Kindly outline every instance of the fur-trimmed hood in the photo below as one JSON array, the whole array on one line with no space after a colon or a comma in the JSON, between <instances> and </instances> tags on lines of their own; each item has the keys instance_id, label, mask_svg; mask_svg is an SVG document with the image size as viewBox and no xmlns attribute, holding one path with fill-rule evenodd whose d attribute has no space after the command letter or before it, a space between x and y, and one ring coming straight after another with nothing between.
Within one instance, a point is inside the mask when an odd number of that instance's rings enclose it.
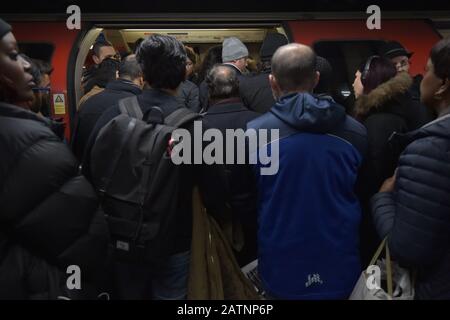
<instances>
[{"instance_id":1,"label":"fur-trimmed hood","mask_svg":"<svg viewBox=\"0 0 450 320\"><path fill-rule=\"evenodd\" d=\"M381 109L386 103L403 94L407 92L411 86L413 82L412 78L409 74L405 72L401 72L386 82L381 84L373 90L368 94L364 94L357 99L355 103L355 114L359 117L363 117L375 109Z\"/></svg>"}]
</instances>

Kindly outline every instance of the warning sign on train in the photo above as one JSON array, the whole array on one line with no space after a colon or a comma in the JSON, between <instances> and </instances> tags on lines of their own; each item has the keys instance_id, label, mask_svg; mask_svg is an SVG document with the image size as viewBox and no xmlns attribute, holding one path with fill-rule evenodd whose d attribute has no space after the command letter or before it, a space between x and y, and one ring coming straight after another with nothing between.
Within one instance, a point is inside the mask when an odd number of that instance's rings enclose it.
<instances>
[{"instance_id":1,"label":"warning sign on train","mask_svg":"<svg viewBox=\"0 0 450 320\"><path fill-rule=\"evenodd\" d=\"M64 94L53 94L53 98L54 112L55 115L63 115L66 113L65 108L65 98Z\"/></svg>"}]
</instances>

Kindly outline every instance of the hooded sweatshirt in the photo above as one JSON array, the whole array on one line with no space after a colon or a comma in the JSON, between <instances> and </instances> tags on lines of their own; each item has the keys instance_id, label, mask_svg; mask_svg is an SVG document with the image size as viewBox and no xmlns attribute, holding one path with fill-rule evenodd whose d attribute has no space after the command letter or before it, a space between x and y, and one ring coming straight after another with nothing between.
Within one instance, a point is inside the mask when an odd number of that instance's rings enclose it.
<instances>
[{"instance_id":1,"label":"hooded sweatshirt","mask_svg":"<svg viewBox=\"0 0 450 320\"><path fill-rule=\"evenodd\" d=\"M271 152L274 143L279 143L279 171L273 175L260 175L261 163L254 166L259 197L258 208L259 228L258 232L259 264L259 273L266 291L271 297L285 299L346 299L350 294L361 272L358 244L361 212L359 203L354 193L354 187L367 145L365 128L355 120L345 114L345 109L328 97L316 97L306 93L286 95L267 113L249 123L247 128L262 129L279 129L279 139L264 146Z\"/></svg>"}]
</instances>

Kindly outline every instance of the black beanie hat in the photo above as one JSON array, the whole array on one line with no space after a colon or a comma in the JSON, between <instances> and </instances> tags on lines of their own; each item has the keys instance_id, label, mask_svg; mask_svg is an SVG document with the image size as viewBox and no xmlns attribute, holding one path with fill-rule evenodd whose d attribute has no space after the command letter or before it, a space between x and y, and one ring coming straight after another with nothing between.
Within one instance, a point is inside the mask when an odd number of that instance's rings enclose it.
<instances>
[{"instance_id":1,"label":"black beanie hat","mask_svg":"<svg viewBox=\"0 0 450 320\"><path fill-rule=\"evenodd\" d=\"M324 77L331 78L333 74L333 70L331 65L327 59L323 57L319 56L317 56L316 63L316 70L321 74L321 78L323 75Z\"/></svg>"},{"instance_id":2,"label":"black beanie hat","mask_svg":"<svg viewBox=\"0 0 450 320\"><path fill-rule=\"evenodd\" d=\"M331 65L327 59L320 56L317 56L316 63L316 69L320 74L319 82L318 83L314 90L314 93L319 94L329 94L333 80L333 69Z\"/></svg>"},{"instance_id":3,"label":"black beanie hat","mask_svg":"<svg viewBox=\"0 0 450 320\"><path fill-rule=\"evenodd\" d=\"M277 49L282 46L288 44L288 40L287 39L283 34L277 33L268 33L265 38L261 47L260 52L260 56L261 60L266 60L271 59Z\"/></svg>"},{"instance_id":4,"label":"black beanie hat","mask_svg":"<svg viewBox=\"0 0 450 320\"><path fill-rule=\"evenodd\" d=\"M2 19L0 17L0 39L4 38L2 37L4 36L12 30L11 26Z\"/></svg>"}]
</instances>

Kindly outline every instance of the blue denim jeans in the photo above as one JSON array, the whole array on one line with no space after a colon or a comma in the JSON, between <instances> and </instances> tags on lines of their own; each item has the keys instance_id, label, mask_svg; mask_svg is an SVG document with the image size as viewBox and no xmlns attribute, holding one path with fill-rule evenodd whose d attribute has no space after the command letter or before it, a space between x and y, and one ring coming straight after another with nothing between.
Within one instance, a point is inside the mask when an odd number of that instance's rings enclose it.
<instances>
[{"instance_id":1,"label":"blue denim jeans","mask_svg":"<svg viewBox=\"0 0 450 320\"><path fill-rule=\"evenodd\" d=\"M190 251L179 253L160 260L151 265L134 265L121 262L115 262L114 269L114 286L113 299L131 299L140 300L144 299L165 300L182 300L187 298L187 291L190 261Z\"/></svg>"}]
</instances>

